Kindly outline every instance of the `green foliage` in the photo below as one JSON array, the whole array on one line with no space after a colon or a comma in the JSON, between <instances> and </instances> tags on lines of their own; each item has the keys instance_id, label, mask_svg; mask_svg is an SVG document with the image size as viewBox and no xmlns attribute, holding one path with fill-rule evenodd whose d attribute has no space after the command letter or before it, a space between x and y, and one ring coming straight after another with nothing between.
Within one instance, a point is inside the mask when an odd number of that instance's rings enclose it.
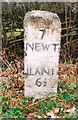
<instances>
[{"instance_id":1,"label":"green foliage","mask_svg":"<svg viewBox=\"0 0 78 120\"><path fill-rule=\"evenodd\" d=\"M15 3L9 2L11 3L2 3L2 24L3 28L2 32L3 46L3 50L5 50L5 52L8 56L8 51L15 53L19 56L22 57L24 57L24 45L23 41L24 35L23 22L25 14L29 11L34 10L42 10L49 11L55 13L57 13L60 18L60 19L62 23L62 37L61 44L60 57L60 61L62 61L63 62L72 60L70 61L76 62L76 60L75 60L77 56L76 48L77 40L77 33L78 27L77 29L78 24L77 23L77 19L78 13L76 11L76 3L60 3L56 2L52 3L46 2L33 2L27 3L29 2L23 3ZM67 6L67 7L64 6L68 5ZM67 10L67 14L66 12ZM5 48L7 49L4 49Z\"/></svg>"},{"instance_id":2,"label":"green foliage","mask_svg":"<svg viewBox=\"0 0 78 120\"><path fill-rule=\"evenodd\" d=\"M11 3L2 3L2 34L3 64L1 61L0 63L2 66L3 73L2 94L3 94L2 101L2 117L7 119L16 118L16 119L27 118L48 118L54 117L59 118L76 118L76 111L75 109L77 104L76 95L76 75L75 66L72 64L68 64L75 61L76 62L77 53L76 48L77 40L77 29L78 31L77 25L78 27L77 20L78 14L76 11L76 3L67 3L65 4L56 2L52 3L46 2L38 2L15 3L9 2ZM24 95L24 79L23 77L24 73L23 69L24 65L23 63L24 51L24 45L23 41L24 35L23 23L24 17L27 12L33 10L42 10L49 11L55 13L57 13L61 20L62 24L62 37L61 44L60 57L60 61L64 62L67 61L67 64L63 64L59 65L60 69L59 70L59 74L58 91L57 95L53 97L47 98L38 99L34 100L36 98L25 98ZM19 79L20 77L21 81L20 83ZM22 74L20 76L19 72L20 73ZM47 114L49 113L50 115Z\"/></svg>"},{"instance_id":3,"label":"green foliage","mask_svg":"<svg viewBox=\"0 0 78 120\"><path fill-rule=\"evenodd\" d=\"M70 64L61 64L63 65L58 65L60 66L60 70L59 71L60 75L58 84L57 95L49 98L36 99L34 98L25 98L24 95L24 90L21 91L23 92L20 92L22 88L19 89L19 93L18 91L18 87L19 85L16 87L12 87L13 84L14 86L17 77L11 78L11 77L9 78L5 77L3 81L2 87L3 91L3 95L2 100L3 101L2 106L2 114L3 118L38 118L40 116L42 118L49 118L54 115L57 118L76 118L76 103L77 105L76 98L76 79L75 66ZM49 117L48 113L52 114ZM22 85L22 83L18 83L21 85ZM22 77L21 75L21 79L22 81ZM65 75L66 77L63 76ZM71 72L72 70L72 74ZM70 77L71 75L71 79ZM18 74L17 75L18 77ZM24 83L23 84L24 86Z\"/></svg>"}]
</instances>

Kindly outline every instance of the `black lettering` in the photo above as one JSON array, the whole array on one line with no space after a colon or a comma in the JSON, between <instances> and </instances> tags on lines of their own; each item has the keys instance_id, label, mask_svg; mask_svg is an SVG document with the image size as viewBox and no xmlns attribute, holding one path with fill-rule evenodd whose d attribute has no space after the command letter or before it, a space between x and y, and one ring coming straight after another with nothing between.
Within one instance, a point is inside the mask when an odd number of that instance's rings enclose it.
<instances>
[{"instance_id":1,"label":"black lettering","mask_svg":"<svg viewBox=\"0 0 78 120\"><path fill-rule=\"evenodd\" d=\"M36 80L36 84L39 88L40 87L42 83L39 81L41 78L39 78Z\"/></svg>"},{"instance_id":2,"label":"black lettering","mask_svg":"<svg viewBox=\"0 0 78 120\"><path fill-rule=\"evenodd\" d=\"M43 50L47 50L48 52L48 50L50 46L50 45L51 44L47 45L42 44Z\"/></svg>"},{"instance_id":3,"label":"black lettering","mask_svg":"<svg viewBox=\"0 0 78 120\"><path fill-rule=\"evenodd\" d=\"M39 45L41 44L39 43L35 43L35 50L38 51L40 50Z\"/></svg>"},{"instance_id":4,"label":"black lettering","mask_svg":"<svg viewBox=\"0 0 78 120\"><path fill-rule=\"evenodd\" d=\"M54 70L52 68L52 77L54 74Z\"/></svg>"},{"instance_id":5,"label":"black lettering","mask_svg":"<svg viewBox=\"0 0 78 120\"><path fill-rule=\"evenodd\" d=\"M43 82L44 82L43 88L44 87L45 87L47 83L46 81L46 77Z\"/></svg>"},{"instance_id":6,"label":"black lettering","mask_svg":"<svg viewBox=\"0 0 78 120\"><path fill-rule=\"evenodd\" d=\"M43 67L42 72L42 76L45 72L48 76L49 74L49 68L47 72Z\"/></svg>"},{"instance_id":7,"label":"black lettering","mask_svg":"<svg viewBox=\"0 0 78 120\"><path fill-rule=\"evenodd\" d=\"M45 31L46 30L38 30L43 32L41 38L42 40L45 32Z\"/></svg>"},{"instance_id":8,"label":"black lettering","mask_svg":"<svg viewBox=\"0 0 78 120\"><path fill-rule=\"evenodd\" d=\"M56 46L60 44L51 44L54 45L54 53L56 50Z\"/></svg>"},{"instance_id":9,"label":"black lettering","mask_svg":"<svg viewBox=\"0 0 78 120\"><path fill-rule=\"evenodd\" d=\"M31 46L29 43L26 43L26 50L28 50L28 45L30 47L33 52L34 49L34 42Z\"/></svg>"},{"instance_id":10,"label":"black lettering","mask_svg":"<svg viewBox=\"0 0 78 120\"><path fill-rule=\"evenodd\" d=\"M35 75L38 74L40 75L40 72L38 68L37 67L35 74Z\"/></svg>"},{"instance_id":11,"label":"black lettering","mask_svg":"<svg viewBox=\"0 0 78 120\"><path fill-rule=\"evenodd\" d=\"M35 75L33 74L32 73L32 68L27 68L27 75Z\"/></svg>"}]
</instances>

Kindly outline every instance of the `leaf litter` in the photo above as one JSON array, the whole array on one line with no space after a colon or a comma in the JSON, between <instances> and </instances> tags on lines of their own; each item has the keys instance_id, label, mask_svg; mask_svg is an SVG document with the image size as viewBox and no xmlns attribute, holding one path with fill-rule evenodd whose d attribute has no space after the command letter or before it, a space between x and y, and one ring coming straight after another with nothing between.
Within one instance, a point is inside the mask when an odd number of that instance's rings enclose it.
<instances>
[{"instance_id":1,"label":"leaf litter","mask_svg":"<svg viewBox=\"0 0 78 120\"><path fill-rule=\"evenodd\" d=\"M14 70L13 62L9 63L12 64L7 66L11 66L13 67L9 67L1 73L0 72L0 77L1 75L3 81L2 82L2 116L3 118L7 118L6 114L7 114L9 118L15 118L16 116L19 118L71 118L72 116L76 118L76 91L76 68L74 64L63 64L59 65L59 73L58 88L58 92L56 97L44 98L40 99L32 98L25 98L24 95L24 70L20 67L24 65L23 60L20 61L19 57L16 63L17 64L17 68L15 69ZM12 115L11 116L11 111L14 114ZM16 73L17 69L18 69L18 73ZM16 109L16 115L14 112Z\"/></svg>"}]
</instances>

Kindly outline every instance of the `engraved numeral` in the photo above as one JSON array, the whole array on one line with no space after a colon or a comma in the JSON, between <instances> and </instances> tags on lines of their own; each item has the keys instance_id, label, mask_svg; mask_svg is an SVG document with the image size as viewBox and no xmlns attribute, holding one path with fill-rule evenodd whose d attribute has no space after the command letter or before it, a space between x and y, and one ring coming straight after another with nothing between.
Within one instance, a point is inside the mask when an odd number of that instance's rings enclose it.
<instances>
[{"instance_id":1,"label":"engraved numeral","mask_svg":"<svg viewBox=\"0 0 78 120\"><path fill-rule=\"evenodd\" d=\"M43 32L41 38L42 39L43 39L45 31L46 30L38 30Z\"/></svg>"},{"instance_id":2,"label":"engraved numeral","mask_svg":"<svg viewBox=\"0 0 78 120\"><path fill-rule=\"evenodd\" d=\"M42 83L39 81L41 78L39 78L36 80L36 84L39 88L40 87Z\"/></svg>"},{"instance_id":3,"label":"engraved numeral","mask_svg":"<svg viewBox=\"0 0 78 120\"><path fill-rule=\"evenodd\" d=\"M43 88L44 87L45 87L47 83L46 81L46 77L43 82L44 82Z\"/></svg>"},{"instance_id":4,"label":"engraved numeral","mask_svg":"<svg viewBox=\"0 0 78 120\"><path fill-rule=\"evenodd\" d=\"M39 88L42 84L41 80L40 82L41 78L39 78L36 80L36 84ZM43 87L45 87L47 83L46 81L46 77L43 82Z\"/></svg>"}]
</instances>

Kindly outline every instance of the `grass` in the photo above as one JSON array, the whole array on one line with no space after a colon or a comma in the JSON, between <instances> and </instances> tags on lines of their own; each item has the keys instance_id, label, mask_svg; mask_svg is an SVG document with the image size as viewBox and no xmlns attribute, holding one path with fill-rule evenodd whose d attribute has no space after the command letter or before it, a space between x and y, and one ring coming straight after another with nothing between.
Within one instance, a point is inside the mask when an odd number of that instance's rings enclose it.
<instances>
[{"instance_id":1,"label":"grass","mask_svg":"<svg viewBox=\"0 0 78 120\"><path fill-rule=\"evenodd\" d=\"M76 74L75 65L71 64L60 64L59 67L59 75L58 86L57 91L58 91L56 96L54 97L38 99L32 98L25 98L24 95L24 78L18 74L13 74L7 73L10 75L6 77L6 71L3 75L2 92L2 118L36 118L70 118L75 118L77 117L76 112L76 106L77 102L76 97ZM19 79L20 76L21 82Z\"/></svg>"}]
</instances>

